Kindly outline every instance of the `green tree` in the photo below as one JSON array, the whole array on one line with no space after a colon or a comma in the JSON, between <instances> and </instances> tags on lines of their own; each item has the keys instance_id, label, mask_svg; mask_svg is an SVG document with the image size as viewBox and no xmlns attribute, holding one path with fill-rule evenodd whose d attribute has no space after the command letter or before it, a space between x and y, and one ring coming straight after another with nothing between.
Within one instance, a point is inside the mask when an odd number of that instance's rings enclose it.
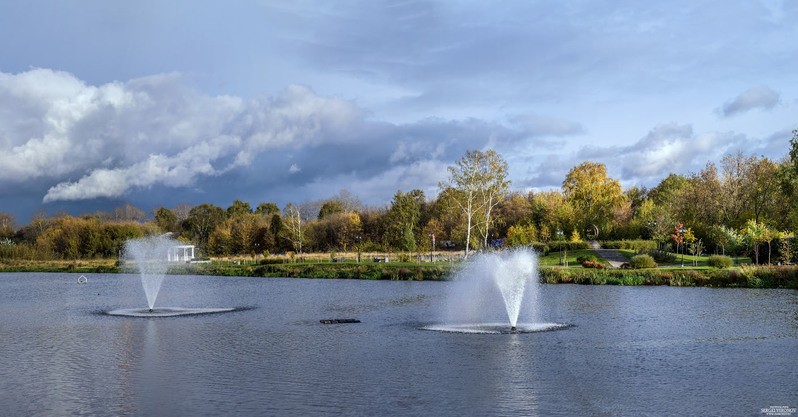
<instances>
[{"instance_id":1,"label":"green tree","mask_svg":"<svg viewBox=\"0 0 798 417\"><path fill-rule=\"evenodd\" d=\"M252 213L252 211L250 203L239 200L236 200L226 209L227 217L235 217L247 215Z\"/></svg>"},{"instance_id":2,"label":"green tree","mask_svg":"<svg viewBox=\"0 0 798 417\"><path fill-rule=\"evenodd\" d=\"M206 245L211 234L219 224L226 219L226 215L225 210L220 207L206 203L194 207L189 211L184 229L188 231L190 238L202 248Z\"/></svg>"},{"instance_id":3,"label":"green tree","mask_svg":"<svg viewBox=\"0 0 798 417\"><path fill-rule=\"evenodd\" d=\"M563 192L567 200L574 208L577 216L577 225L583 230L590 225L595 225L601 230L606 230L612 219L614 210L622 205L625 199L619 181L608 177L606 172L606 168L604 164L587 161L575 167L568 173L562 186Z\"/></svg>"},{"instance_id":4,"label":"green tree","mask_svg":"<svg viewBox=\"0 0 798 417\"><path fill-rule=\"evenodd\" d=\"M255 213L261 215L266 216L278 214L280 213L279 207L275 203L269 202L271 203L260 203L255 210Z\"/></svg>"},{"instance_id":5,"label":"green tree","mask_svg":"<svg viewBox=\"0 0 798 417\"><path fill-rule=\"evenodd\" d=\"M793 245L794 239L795 238L792 234L787 232L782 232L779 247L779 261L783 264L788 264L792 263L793 258L795 254L795 249Z\"/></svg>"},{"instance_id":6,"label":"green tree","mask_svg":"<svg viewBox=\"0 0 798 417\"><path fill-rule=\"evenodd\" d=\"M654 202L657 206L667 207L671 205L678 195L680 190L687 185L687 178L681 175L671 173L655 187L649 191L647 197Z\"/></svg>"},{"instance_id":7,"label":"green tree","mask_svg":"<svg viewBox=\"0 0 798 417\"><path fill-rule=\"evenodd\" d=\"M420 208L424 201L424 193L420 190L413 190L407 193L403 193L399 191L395 194L390 207L386 215L386 239L388 244L399 249L411 252L415 251L417 247L417 237L420 233L418 222L420 218Z\"/></svg>"},{"instance_id":8,"label":"green tree","mask_svg":"<svg viewBox=\"0 0 798 417\"><path fill-rule=\"evenodd\" d=\"M320 220L328 216L345 212L344 206L341 201L332 199L324 202L321 207L318 214L318 219Z\"/></svg>"},{"instance_id":9,"label":"green tree","mask_svg":"<svg viewBox=\"0 0 798 417\"><path fill-rule=\"evenodd\" d=\"M746 222L741 234L745 237L745 239L752 248L754 255L754 260L756 264L759 264L759 246L767 241L768 235L769 234L765 225L757 222L751 219Z\"/></svg>"},{"instance_id":10,"label":"green tree","mask_svg":"<svg viewBox=\"0 0 798 417\"><path fill-rule=\"evenodd\" d=\"M155 222L158 227L164 232L176 232L178 223L176 214L173 211L163 207L160 208L155 211Z\"/></svg>"},{"instance_id":11,"label":"green tree","mask_svg":"<svg viewBox=\"0 0 798 417\"><path fill-rule=\"evenodd\" d=\"M744 246L744 237L742 236L735 230L722 225L715 225L710 230L709 235L711 240L717 245L721 247L721 252L723 255L730 254L737 254L740 249Z\"/></svg>"},{"instance_id":12,"label":"green tree","mask_svg":"<svg viewBox=\"0 0 798 417\"><path fill-rule=\"evenodd\" d=\"M534 225L529 225L518 224L511 226L508 230L506 244L510 247L520 247L532 245L537 239L537 232Z\"/></svg>"}]
</instances>

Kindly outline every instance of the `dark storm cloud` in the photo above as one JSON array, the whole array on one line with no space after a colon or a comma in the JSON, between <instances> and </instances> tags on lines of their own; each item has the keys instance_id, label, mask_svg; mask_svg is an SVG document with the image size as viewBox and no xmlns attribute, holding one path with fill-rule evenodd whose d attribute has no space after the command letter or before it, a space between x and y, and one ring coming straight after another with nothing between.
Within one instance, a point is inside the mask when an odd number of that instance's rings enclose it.
<instances>
[{"instance_id":1,"label":"dark storm cloud","mask_svg":"<svg viewBox=\"0 0 798 417\"><path fill-rule=\"evenodd\" d=\"M290 86L275 97L249 100L227 96L205 96L186 86L179 75L164 75L93 87L66 73L47 70L34 70L16 75L0 74L0 92L3 108L15 110L1 114L2 122L26 121L7 124L2 137L8 150L0 158L7 173L0 180L6 187L18 188L31 181L50 186L35 188L45 203L72 201L125 200L147 201L147 195L160 196L168 188L190 200L230 201L238 193L267 196L280 195L285 199L323 198L344 189L373 191L370 200L388 198L398 188L419 188L432 192L445 173L445 166L461 156L468 149L510 149L527 138L522 131L475 119L449 120L430 118L413 123L397 124L368 120L362 110L346 100L320 96L304 86ZM16 197L32 198L30 193Z\"/></svg>"}]
</instances>

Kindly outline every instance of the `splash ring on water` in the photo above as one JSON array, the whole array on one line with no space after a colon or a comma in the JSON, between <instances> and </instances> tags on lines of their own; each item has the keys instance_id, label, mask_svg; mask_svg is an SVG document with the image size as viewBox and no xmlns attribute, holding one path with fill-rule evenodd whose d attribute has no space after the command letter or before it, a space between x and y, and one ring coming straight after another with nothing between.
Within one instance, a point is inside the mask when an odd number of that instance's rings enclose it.
<instances>
[{"instance_id":1,"label":"splash ring on water","mask_svg":"<svg viewBox=\"0 0 798 417\"><path fill-rule=\"evenodd\" d=\"M230 312L238 310L237 308L189 308L168 307L156 308L150 310L149 308L119 309L111 310L104 313L113 316L135 317L146 318L170 317L215 314Z\"/></svg>"},{"instance_id":2,"label":"splash ring on water","mask_svg":"<svg viewBox=\"0 0 798 417\"><path fill-rule=\"evenodd\" d=\"M533 333L563 330L574 326L570 324L556 323L518 323L514 329L509 325L505 323L471 323L469 324L434 324L420 327L421 330L435 331L449 333L476 334L504 334Z\"/></svg>"},{"instance_id":3,"label":"splash ring on water","mask_svg":"<svg viewBox=\"0 0 798 417\"><path fill-rule=\"evenodd\" d=\"M77 283L80 284L86 284L88 281L87 277L86 277L83 275L82 275L77 279Z\"/></svg>"}]
</instances>

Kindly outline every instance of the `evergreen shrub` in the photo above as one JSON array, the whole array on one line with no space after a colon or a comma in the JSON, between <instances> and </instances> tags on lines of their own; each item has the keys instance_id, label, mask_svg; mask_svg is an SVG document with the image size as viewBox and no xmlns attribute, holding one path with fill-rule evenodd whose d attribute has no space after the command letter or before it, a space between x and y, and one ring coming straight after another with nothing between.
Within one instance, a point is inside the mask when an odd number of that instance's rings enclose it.
<instances>
[{"instance_id":1,"label":"evergreen shrub","mask_svg":"<svg viewBox=\"0 0 798 417\"><path fill-rule=\"evenodd\" d=\"M708 262L707 260L708 265L719 269L732 267L733 261L731 257L722 255L714 255L709 257Z\"/></svg>"},{"instance_id":2,"label":"evergreen shrub","mask_svg":"<svg viewBox=\"0 0 798 417\"><path fill-rule=\"evenodd\" d=\"M631 258L630 263L631 267L635 269L651 268L655 268L658 266L656 262L652 256L645 254L640 254L642 255L637 255Z\"/></svg>"}]
</instances>

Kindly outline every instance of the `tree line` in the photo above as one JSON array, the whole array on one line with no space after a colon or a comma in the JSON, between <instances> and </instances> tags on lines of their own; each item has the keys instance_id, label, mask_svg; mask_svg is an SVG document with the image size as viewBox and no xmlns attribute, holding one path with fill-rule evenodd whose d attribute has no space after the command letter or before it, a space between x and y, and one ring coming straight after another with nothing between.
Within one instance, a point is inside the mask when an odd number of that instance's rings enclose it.
<instances>
[{"instance_id":1,"label":"tree line","mask_svg":"<svg viewBox=\"0 0 798 417\"><path fill-rule=\"evenodd\" d=\"M702 170L684 175L670 174L652 189L636 186L623 190L619 181L608 176L605 164L587 161L570 169L559 190L534 192L511 191L507 163L496 151L469 151L448 169L448 178L440 184L437 196L430 197L420 190L397 191L386 207L366 207L353 195L344 191L326 200L288 204L281 209L275 203L265 202L253 207L249 202L237 200L225 208L206 203L195 206L159 207L150 215L128 204L109 213L99 212L76 217L65 214L50 216L37 214L29 224L16 229L12 215L0 212L0 258L69 259L117 256L127 239L158 233L172 233L176 238L195 243L206 256L259 255L288 252L389 251L415 252L450 249L465 250L465 257L473 250L505 246L518 246L589 239L614 240L646 239L656 241L660 248L698 253L750 254L757 262L765 262L773 249L791 259L793 232L798 229L798 130L793 132L788 154L780 161L738 153L725 155L718 165L709 162Z\"/></svg>"}]
</instances>

